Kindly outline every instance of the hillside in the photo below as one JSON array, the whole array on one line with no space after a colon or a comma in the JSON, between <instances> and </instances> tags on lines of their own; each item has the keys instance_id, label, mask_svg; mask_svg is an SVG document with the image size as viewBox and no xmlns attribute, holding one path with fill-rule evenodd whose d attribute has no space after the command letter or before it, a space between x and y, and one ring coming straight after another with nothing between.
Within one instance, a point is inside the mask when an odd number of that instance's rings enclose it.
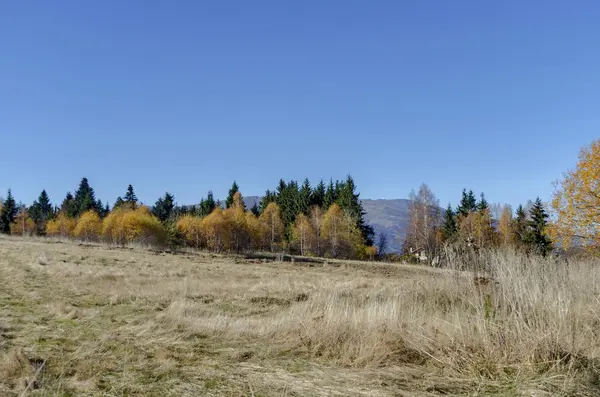
<instances>
[{"instance_id":1,"label":"hillside","mask_svg":"<svg viewBox=\"0 0 600 397\"><path fill-rule=\"evenodd\" d=\"M366 213L365 218L366 222L373 227L377 235L386 234L388 238L388 250L391 252L400 252L405 235L408 222L408 206L410 201L407 199L398 199L388 200L382 199L372 200L362 200L363 207Z\"/></svg>"}]
</instances>

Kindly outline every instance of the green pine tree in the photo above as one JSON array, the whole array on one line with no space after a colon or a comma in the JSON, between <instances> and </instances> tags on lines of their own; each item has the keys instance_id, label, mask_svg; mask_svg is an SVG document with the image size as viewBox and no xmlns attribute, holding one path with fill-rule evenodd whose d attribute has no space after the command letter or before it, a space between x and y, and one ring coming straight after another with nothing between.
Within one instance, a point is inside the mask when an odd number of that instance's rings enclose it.
<instances>
[{"instance_id":1,"label":"green pine tree","mask_svg":"<svg viewBox=\"0 0 600 397\"><path fill-rule=\"evenodd\" d=\"M53 207L48 196L47 191L43 190L38 198L29 209L30 215L35 224L36 228L36 234L41 235L45 234L45 230L48 220L52 219L53 215Z\"/></svg>"},{"instance_id":2,"label":"green pine tree","mask_svg":"<svg viewBox=\"0 0 600 397\"><path fill-rule=\"evenodd\" d=\"M297 181L292 180L288 183L285 183L282 178L279 185L275 202L279 205L283 222L286 229L286 241L289 241L291 237L291 228L299 212L300 193Z\"/></svg>"},{"instance_id":3,"label":"green pine tree","mask_svg":"<svg viewBox=\"0 0 600 397\"><path fill-rule=\"evenodd\" d=\"M310 206L318 206L322 208L324 207L324 203L326 191L326 186L322 179L313 190L311 194L310 202Z\"/></svg>"},{"instance_id":4,"label":"green pine tree","mask_svg":"<svg viewBox=\"0 0 600 397\"><path fill-rule=\"evenodd\" d=\"M124 206L125 204L125 202L122 197L118 196L113 206L113 210L117 209Z\"/></svg>"},{"instance_id":5,"label":"green pine tree","mask_svg":"<svg viewBox=\"0 0 600 397\"><path fill-rule=\"evenodd\" d=\"M517 208L515 217L513 221L513 227L518 245L522 245L526 243L528 230L528 225L529 223L526 211L522 205L519 205Z\"/></svg>"},{"instance_id":6,"label":"green pine tree","mask_svg":"<svg viewBox=\"0 0 600 397\"><path fill-rule=\"evenodd\" d=\"M489 204L485 198L485 197L484 193L481 193L480 200L477 204L477 210L481 213L482 213L486 210L489 210Z\"/></svg>"},{"instance_id":7,"label":"green pine tree","mask_svg":"<svg viewBox=\"0 0 600 397\"><path fill-rule=\"evenodd\" d=\"M234 197L235 193L239 192L239 187L236 182L237 181L234 181L228 193L225 204L226 204L226 208L231 208L233 204L234 200ZM245 210L245 205L244 208Z\"/></svg>"},{"instance_id":8,"label":"green pine tree","mask_svg":"<svg viewBox=\"0 0 600 397\"><path fill-rule=\"evenodd\" d=\"M171 216L173 211L174 205L174 196L168 192L166 192L165 195L157 200L152 210L153 214L162 222L165 223Z\"/></svg>"},{"instance_id":9,"label":"green pine tree","mask_svg":"<svg viewBox=\"0 0 600 397\"><path fill-rule=\"evenodd\" d=\"M8 189L7 197L4 201L2 208L0 211L0 233L6 234L10 234L10 227L11 223L13 223L15 215L17 214L17 207L11 189Z\"/></svg>"},{"instance_id":10,"label":"green pine tree","mask_svg":"<svg viewBox=\"0 0 600 397\"><path fill-rule=\"evenodd\" d=\"M337 183L336 184L338 195L336 202L340 207L354 219L359 230L361 231L365 245L370 246L374 245L374 231L372 227L366 224L364 220L365 212L359 197L359 193L356 192L357 188L353 178L349 175L345 181Z\"/></svg>"},{"instance_id":11,"label":"green pine tree","mask_svg":"<svg viewBox=\"0 0 600 397\"><path fill-rule=\"evenodd\" d=\"M450 204L449 204L444 214L443 229L443 234L445 239L448 240L452 239L456 235L457 231L458 231L454 212Z\"/></svg>"},{"instance_id":12,"label":"green pine tree","mask_svg":"<svg viewBox=\"0 0 600 397\"><path fill-rule=\"evenodd\" d=\"M215 202L213 192L209 191L206 199L202 199L200 203L199 210L199 216L203 217L207 216L217 207L217 203Z\"/></svg>"},{"instance_id":13,"label":"green pine tree","mask_svg":"<svg viewBox=\"0 0 600 397\"><path fill-rule=\"evenodd\" d=\"M250 210L252 213L254 215L258 217L260 214L260 210L257 203L255 202L253 206L252 206Z\"/></svg>"},{"instance_id":14,"label":"green pine tree","mask_svg":"<svg viewBox=\"0 0 600 397\"><path fill-rule=\"evenodd\" d=\"M323 201L323 211L327 211L328 208L337 200L336 191L332 180L331 179L327 187Z\"/></svg>"},{"instance_id":15,"label":"green pine tree","mask_svg":"<svg viewBox=\"0 0 600 397\"><path fill-rule=\"evenodd\" d=\"M298 207L297 209L299 214L303 214L308 215L311 202L312 189L309 180L305 179L299 191L298 202Z\"/></svg>"},{"instance_id":16,"label":"green pine tree","mask_svg":"<svg viewBox=\"0 0 600 397\"><path fill-rule=\"evenodd\" d=\"M269 190L267 190L264 196L260 199L259 206L259 213L261 213L265 210L268 205L269 204L276 201L276 193Z\"/></svg>"},{"instance_id":17,"label":"green pine tree","mask_svg":"<svg viewBox=\"0 0 600 397\"><path fill-rule=\"evenodd\" d=\"M134 209L137 207L137 201L138 201L137 197L134 192L133 185L129 184L125 195L124 198L125 203L131 208Z\"/></svg>"},{"instance_id":18,"label":"green pine tree","mask_svg":"<svg viewBox=\"0 0 600 397\"><path fill-rule=\"evenodd\" d=\"M74 217L78 217L85 212L89 210L97 210L97 202L95 198L95 194L93 188L89 184L88 179L84 177L81 181L79 187L76 192L74 198Z\"/></svg>"},{"instance_id":19,"label":"green pine tree","mask_svg":"<svg viewBox=\"0 0 600 397\"><path fill-rule=\"evenodd\" d=\"M77 204L73 195L69 192L68 191L61 205L59 211L65 213L65 215L71 218L75 218L77 216L78 210Z\"/></svg>"},{"instance_id":20,"label":"green pine tree","mask_svg":"<svg viewBox=\"0 0 600 397\"><path fill-rule=\"evenodd\" d=\"M545 210L541 199L537 197L530 210L530 218L528 232L526 236L526 242L534 252L545 257L552 249L552 242L546 232L548 215Z\"/></svg>"},{"instance_id":21,"label":"green pine tree","mask_svg":"<svg viewBox=\"0 0 600 397\"><path fill-rule=\"evenodd\" d=\"M477 211L477 201L474 193L471 189L468 193L464 188L462 192L462 197L459 205L456 211L456 214L462 216L463 218L467 216L471 213Z\"/></svg>"},{"instance_id":22,"label":"green pine tree","mask_svg":"<svg viewBox=\"0 0 600 397\"><path fill-rule=\"evenodd\" d=\"M101 219L102 218L106 217L108 215L109 211L105 211L106 209L106 205L103 204L101 200L97 200L96 204L95 205L95 210Z\"/></svg>"}]
</instances>

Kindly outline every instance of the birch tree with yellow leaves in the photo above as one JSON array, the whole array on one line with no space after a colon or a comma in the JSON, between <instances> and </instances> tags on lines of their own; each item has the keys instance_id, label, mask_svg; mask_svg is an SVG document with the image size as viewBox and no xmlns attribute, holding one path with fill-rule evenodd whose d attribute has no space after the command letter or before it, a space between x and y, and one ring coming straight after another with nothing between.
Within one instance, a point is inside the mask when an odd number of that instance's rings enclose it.
<instances>
[{"instance_id":1,"label":"birch tree with yellow leaves","mask_svg":"<svg viewBox=\"0 0 600 397\"><path fill-rule=\"evenodd\" d=\"M332 204L324 215L321 226L321 234L327 252L330 256L335 258L339 257L350 258L355 256L359 250L363 249L362 236L360 231L353 220L351 216L343 211L340 206L335 203Z\"/></svg>"},{"instance_id":2,"label":"birch tree with yellow leaves","mask_svg":"<svg viewBox=\"0 0 600 397\"><path fill-rule=\"evenodd\" d=\"M284 230L284 224L281 217L281 211L279 205L274 202L270 202L260 216L259 218L260 222L264 224L267 231L271 252L275 252L280 247L283 240Z\"/></svg>"},{"instance_id":3,"label":"birch tree with yellow leaves","mask_svg":"<svg viewBox=\"0 0 600 397\"><path fill-rule=\"evenodd\" d=\"M309 218L303 214L297 215L297 217L292 230L292 244L303 256L310 253L314 253L314 249L316 240L316 232Z\"/></svg>"},{"instance_id":4,"label":"birch tree with yellow leaves","mask_svg":"<svg viewBox=\"0 0 600 397\"><path fill-rule=\"evenodd\" d=\"M241 193L237 190L233 195L232 202L228 208L223 213L225 223L226 241L227 249L239 252L241 248L246 248L248 244L248 227Z\"/></svg>"},{"instance_id":5,"label":"birch tree with yellow leaves","mask_svg":"<svg viewBox=\"0 0 600 397\"><path fill-rule=\"evenodd\" d=\"M564 249L571 247L575 241L596 253L600 253L600 138L582 149L579 155L579 159L575 169L567 172L562 180L555 183L555 191L551 205L553 210L554 221L550 228L551 235L554 240L560 242Z\"/></svg>"},{"instance_id":6,"label":"birch tree with yellow leaves","mask_svg":"<svg viewBox=\"0 0 600 397\"><path fill-rule=\"evenodd\" d=\"M512 207L507 204L502 207L500 214L499 219L498 231L500 236L500 243L504 246L508 246L515 243L515 234L513 224L513 214Z\"/></svg>"}]
</instances>

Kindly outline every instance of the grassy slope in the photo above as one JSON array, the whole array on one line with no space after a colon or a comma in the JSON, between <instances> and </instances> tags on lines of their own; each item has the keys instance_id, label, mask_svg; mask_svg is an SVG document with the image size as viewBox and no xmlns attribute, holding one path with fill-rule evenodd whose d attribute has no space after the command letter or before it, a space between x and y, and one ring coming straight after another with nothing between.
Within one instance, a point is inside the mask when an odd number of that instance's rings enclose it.
<instances>
[{"instance_id":1,"label":"grassy slope","mask_svg":"<svg viewBox=\"0 0 600 397\"><path fill-rule=\"evenodd\" d=\"M324 266L243 260L212 255L164 255L140 249L127 250L0 238L0 396L303 396L558 395L600 395L597 359L599 354L600 290L597 269L587 264L572 265L564 274L544 270L541 283L531 281L540 274L508 267L498 258L500 287L476 288L468 275L415 267L340 262Z\"/></svg>"}]
</instances>

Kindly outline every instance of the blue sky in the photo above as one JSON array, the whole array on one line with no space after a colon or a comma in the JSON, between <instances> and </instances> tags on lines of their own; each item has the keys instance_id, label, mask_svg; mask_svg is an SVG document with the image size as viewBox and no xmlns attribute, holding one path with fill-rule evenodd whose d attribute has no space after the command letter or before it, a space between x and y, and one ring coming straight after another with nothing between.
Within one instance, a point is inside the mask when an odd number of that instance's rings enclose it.
<instances>
[{"instance_id":1,"label":"blue sky","mask_svg":"<svg viewBox=\"0 0 600 397\"><path fill-rule=\"evenodd\" d=\"M45 187L54 202L60 202L68 190L74 190L82 176L87 176L101 199L112 202L132 183L141 201L152 203L168 189L180 203L195 203L210 189L222 198L235 178L245 195L258 195L275 186L280 178L309 179L354 177L364 198L402 198L425 181L444 204L456 204L464 187L485 192L490 202L520 203L538 195L547 200L552 192L551 182L576 163L579 149L600 136L600 3L569 1L314 1L61 1L10 1L0 4L0 195L11 186L17 199L30 204Z\"/></svg>"}]
</instances>

